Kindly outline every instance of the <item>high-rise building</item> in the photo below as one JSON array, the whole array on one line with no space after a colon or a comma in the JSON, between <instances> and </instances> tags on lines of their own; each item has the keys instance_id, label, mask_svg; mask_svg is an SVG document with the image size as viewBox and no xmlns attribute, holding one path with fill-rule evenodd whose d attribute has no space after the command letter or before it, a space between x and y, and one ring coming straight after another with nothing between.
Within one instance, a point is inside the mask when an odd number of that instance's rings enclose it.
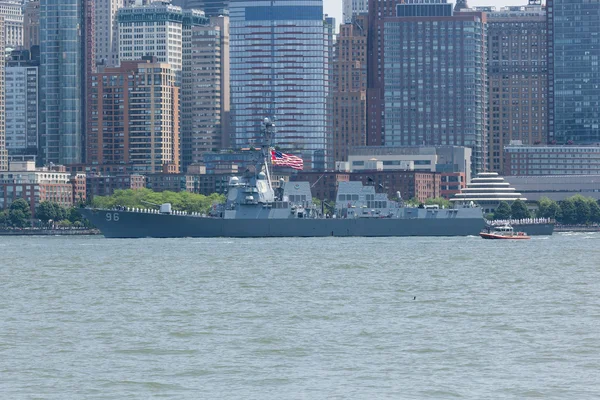
<instances>
[{"instance_id":1,"label":"high-rise building","mask_svg":"<svg viewBox=\"0 0 600 400\"><path fill-rule=\"evenodd\" d=\"M114 66L118 64L118 27L116 19L118 9L124 7L124 0L95 0L95 12L94 16L95 20L95 53L96 61L97 65Z\"/></svg>"},{"instance_id":2,"label":"high-rise building","mask_svg":"<svg viewBox=\"0 0 600 400\"><path fill-rule=\"evenodd\" d=\"M5 46L11 48L15 48L23 46L23 24L24 20L23 11L23 7L20 1L14 0L0 0L0 16L4 17L4 26Z\"/></svg>"},{"instance_id":3,"label":"high-rise building","mask_svg":"<svg viewBox=\"0 0 600 400\"><path fill-rule=\"evenodd\" d=\"M366 70L367 16L355 16L352 22L341 25L335 46L335 52L331 85L333 102L332 124L333 142L333 154L335 161L347 161L349 148L366 145Z\"/></svg>"},{"instance_id":4,"label":"high-rise building","mask_svg":"<svg viewBox=\"0 0 600 400\"><path fill-rule=\"evenodd\" d=\"M173 0L172 3L174 5L179 6L185 9L196 9L204 11L206 15L212 17L216 16L227 15L227 11L229 6L229 0Z\"/></svg>"},{"instance_id":5,"label":"high-rise building","mask_svg":"<svg viewBox=\"0 0 600 400\"><path fill-rule=\"evenodd\" d=\"M321 167L328 170L332 170L335 166L334 154L333 150L334 146L333 125L334 98L331 86L334 74L334 68L333 64L335 57L336 19L325 15L324 17L325 39L325 53L327 69L326 90L326 136L326 148L325 152L316 152L313 161L313 165Z\"/></svg>"},{"instance_id":6,"label":"high-rise building","mask_svg":"<svg viewBox=\"0 0 600 400\"><path fill-rule=\"evenodd\" d=\"M41 115L41 130L40 145L43 149L42 154L44 163L67 164L79 163L83 160L85 115L85 100L89 88L85 78L91 75L93 59L93 25L90 24L94 0L40 0L40 69Z\"/></svg>"},{"instance_id":7,"label":"high-rise building","mask_svg":"<svg viewBox=\"0 0 600 400\"><path fill-rule=\"evenodd\" d=\"M546 0L547 18L549 85L548 109L549 117L548 134L552 143L563 144L569 143L582 144L598 143L600 139L600 65L600 2L583 0Z\"/></svg>"},{"instance_id":8,"label":"high-rise building","mask_svg":"<svg viewBox=\"0 0 600 400\"><path fill-rule=\"evenodd\" d=\"M92 83L91 79L93 74L97 71L96 63L95 48L96 33L95 26L95 0L85 0L83 6L83 34L81 52L83 55L83 84L81 88L81 107L83 115L81 126L82 137L81 150L81 161L86 162L86 132L87 122L91 117L91 109L88 105L89 100L92 89L91 85Z\"/></svg>"},{"instance_id":9,"label":"high-rise building","mask_svg":"<svg viewBox=\"0 0 600 400\"><path fill-rule=\"evenodd\" d=\"M160 2L145 5L137 5L118 9L117 16L119 31L119 60L123 61L139 59L148 56L155 56L159 62L169 63L179 76L183 65L182 58L184 37L188 38L192 36L183 34L183 30L190 30L194 26L208 26L209 20L201 10L183 10L179 7Z\"/></svg>"},{"instance_id":10,"label":"high-rise building","mask_svg":"<svg viewBox=\"0 0 600 400\"><path fill-rule=\"evenodd\" d=\"M223 123L222 114L229 111L227 65L227 21L223 18L215 18L212 25L203 11L188 9L184 10L180 7L161 3L137 5L118 10L120 61L150 56L156 57L159 62L169 63L176 75L176 83L180 88L181 102L181 158L183 169L192 163L200 161L199 154L221 145Z\"/></svg>"},{"instance_id":11,"label":"high-rise building","mask_svg":"<svg viewBox=\"0 0 600 400\"><path fill-rule=\"evenodd\" d=\"M488 106L488 153L489 171L502 172L504 168L503 148L515 139L522 143L532 145L547 142L548 111L547 106L547 82L548 76L546 42L546 13L540 4L532 4L522 7L506 7L497 10L489 7L475 8L487 14L487 48Z\"/></svg>"},{"instance_id":12,"label":"high-rise building","mask_svg":"<svg viewBox=\"0 0 600 400\"><path fill-rule=\"evenodd\" d=\"M39 54L33 54L28 50L14 50L5 66L6 83L5 87L6 147L10 159L16 159L36 161L38 151L39 107L38 103L39 61Z\"/></svg>"},{"instance_id":13,"label":"high-rise building","mask_svg":"<svg viewBox=\"0 0 600 400\"><path fill-rule=\"evenodd\" d=\"M186 170L190 164L201 162L203 153L219 150L224 147L228 146L227 139L228 134L230 105L229 98L229 17L211 17L211 22L209 26L194 26L183 33L190 36L184 40L183 65L181 100L182 117L181 131L182 169Z\"/></svg>"},{"instance_id":14,"label":"high-rise building","mask_svg":"<svg viewBox=\"0 0 600 400\"><path fill-rule=\"evenodd\" d=\"M473 151L473 170L478 171L485 169L486 112L487 100L486 85L485 14L481 12L454 11L452 5L444 0L427 1L423 0L386 1L369 3L369 30L373 35L368 44L368 60L369 64L368 81L368 144L373 145L379 142L386 146L425 145L450 145L470 147Z\"/></svg>"},{"instance_id":15,"label":"high-rise building","mask_svg":"<svg viewBox=\"0 0 600 400\"><path fill-rule=\"evenodd\" d=\"M23 34L23 45L25 49L29 49L33 46L40 46L40 36L39 32L40 22L40 0L34 1L26 1L24 9Z\"/></svg>"},{"instance_id":16,"label":"high-rise building","mask_svg":"<svg viewBox=\"0 0 600 400\"><path fill-rule=\"evenodd\" d=\"M4 73L5 57L0 57L0 171L8 171L8 156L6 148L5 139L5 105L4 101L5 87L5 77ZM4 18L0 16L0 48L4 48Z\"/></svg>"},{"instance_id":17,"label":"high-rise building","mask_svg":"<svg viewBox=\"0 0 600 400\"><path fill-rule=\"evenodd\" d=\"M342 19L344 24L352 22L353 17L363 14L368 14L368 0L342 0Z\"/></svg>"},{"instance_id":18,"label":"high-rise building","mask_svg":"<svg viewBox=\"0 0 600 400\"><path fill-rule=\"evenodd\" d=\"M263 0L253 1L234 0L230 2L230 28L231 103L233 146L239 148L253 144L260 130L260 122L266 117L272 117L278 129L274 141L280 148L290 152L301 153L305 159L304 166L319 169L325 168L327 137L331 133L327 131L327 112L329 69L329 29L324 25L322 1L288 0L277 2Z\"/></svg>"},{"instance_id":19,"label":"high-rise building","mask_svg":"<svg viewBox=\"0 0 600 400\"><path fill-rule=\"evenodd\" d=\"M87 151L89 164L114 164L132 165L132 171L146 173L162 172L165 166L170 166L178 172L179 158L179 89L175 83L175 71L169 64L153 62L156 60L147 59L142 61L123 61L119 67L108 67L93 75L89 108L93 110L88 125Z\"/></svg>"}]
</instances>

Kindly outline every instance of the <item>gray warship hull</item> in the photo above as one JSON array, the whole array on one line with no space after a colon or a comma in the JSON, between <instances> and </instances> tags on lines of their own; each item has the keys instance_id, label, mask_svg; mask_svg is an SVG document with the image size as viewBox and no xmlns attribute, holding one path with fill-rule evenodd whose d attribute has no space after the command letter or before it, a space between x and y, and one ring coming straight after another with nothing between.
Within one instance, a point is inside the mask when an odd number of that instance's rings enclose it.
<instances>
[{"instance_id":1,"label":"gray warship hull","mask_svg":"<svg viewBox=\"0 0 600 400\"><path fill-rule=\"evenodd\" d=\"M554 230L554 223L526 223L522 224L514 224L512 225L515 231L521 231L526 233L527 235L532 236L548 235L552 235Z\"/></svg>"},{"instance_id":2,"label":"gray warship hull","mask_svg":"<svg viewBox=\"0 0 600 400\"><path fill-rule=\"evenodd\" d=\"M230 219L181 215L171 215L126 211L98 210L86 208L79 211L108 238L134 238L231 237L245 238L258 237L349 237L353 236L370 237L403 236L461 236L478 235L486 224L478 209L464 209L464 215L457 213L456 217L403 218L316 218L298 219L286 218Z\"/></svg>"}]
</instances>

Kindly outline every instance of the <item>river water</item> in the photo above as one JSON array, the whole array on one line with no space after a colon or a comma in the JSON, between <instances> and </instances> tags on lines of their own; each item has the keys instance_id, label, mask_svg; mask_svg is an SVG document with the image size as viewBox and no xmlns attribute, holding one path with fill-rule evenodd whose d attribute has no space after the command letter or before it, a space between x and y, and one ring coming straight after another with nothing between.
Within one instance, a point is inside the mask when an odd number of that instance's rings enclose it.
<instances>
[{"instance_id":1,"label":"river water","mask_svg":"<svg viewBox=\"0 0 600 400\"><path fill-rule=\"evenodd\" d=\"M172 239L111 240L100 237L0 237L0 397L4 399L119 399L156 398L189 399L521 399L530 398L583 399L600 397L600 233L577 233L534 238L529 241L489 241L473 238Z\"/></svg>"}]
</instances>

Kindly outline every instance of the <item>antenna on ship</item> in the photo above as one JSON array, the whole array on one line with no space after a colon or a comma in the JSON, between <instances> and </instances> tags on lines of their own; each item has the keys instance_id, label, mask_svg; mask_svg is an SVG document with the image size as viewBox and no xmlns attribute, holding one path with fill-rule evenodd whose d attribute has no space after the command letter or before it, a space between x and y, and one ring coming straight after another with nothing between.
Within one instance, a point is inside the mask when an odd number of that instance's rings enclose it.
<instances>
[{"instance_id":1,"label":"antenna on ship","mask_svg":"<svg viewBox=\"0 0 600 400\"><path fill-rule=\"evenodd\" d=\"M271 155L271 147L273 139L275 132L275 125L269 117L265 117L261 124L261 136L260 140L261 148L261 152L263 159L261 163L257 163L256 169L257 173L261 170L261 167L264 167L268 186L272 191L271 179L270 175L269 162Z\"/></svg>"}]
</instances>

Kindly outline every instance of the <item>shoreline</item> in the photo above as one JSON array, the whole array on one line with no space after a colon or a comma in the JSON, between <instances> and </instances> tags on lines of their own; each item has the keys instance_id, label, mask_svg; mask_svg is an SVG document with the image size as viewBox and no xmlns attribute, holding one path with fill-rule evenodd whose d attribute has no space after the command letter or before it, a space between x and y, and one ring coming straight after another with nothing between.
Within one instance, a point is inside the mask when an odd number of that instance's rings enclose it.
<instances>
[{"instance_id":1,"label":"shoreline","mask_svg":"<svg viewBox=\"0 0 600 400\"><path fill-rule=\"evenodd\" d=\"M101 232L97 229L30 229L0 229L0 236L86 236L101 235ZM554 225L554 233L577 232L600 232L600 226L562 226Z\"/></svg>"},{"instance_id":2,"label":"shoreline","mask_svg":"<svg viewBox=\"0 0 600 400\"><path fill-rule=\"evenodd\" d=\"M555 225L554 230L555 234L557 232L563 233L564 232L600 232L600 226L563 226Z\"/></svg>"},{"instance_id":3,"label":"shoreline","mask_svg":"<svg viewBox=\"0 0 600 400\"><path fill-rule=\"evenodd\" d=\"M0 229L0 236L66 236L83 235L87 236L94 235L101 235L100 231L97 229L35 229L29 228L27 229Z\"/></svg>"}]
</instances>

